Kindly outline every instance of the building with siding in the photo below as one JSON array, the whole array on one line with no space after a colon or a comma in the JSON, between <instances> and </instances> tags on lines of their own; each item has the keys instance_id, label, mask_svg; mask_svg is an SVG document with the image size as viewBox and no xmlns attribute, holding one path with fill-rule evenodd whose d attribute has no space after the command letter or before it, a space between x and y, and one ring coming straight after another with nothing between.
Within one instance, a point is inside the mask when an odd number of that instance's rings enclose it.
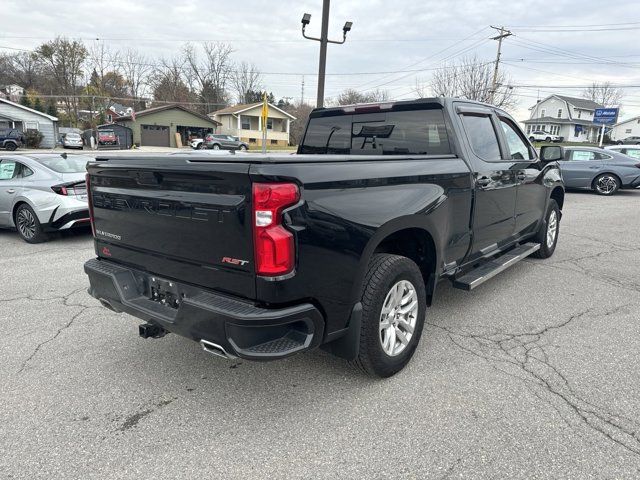
<instances>
[{"instance_id":1,"label":"building with siding","mask_svg":"<svg viewBox=\"0 0 640 480\"><path fill-rule=\"evenodd\" d=\"M188 145L190 138L203 138L208 133L217 133L216 129L220 123L206 116L188 109L178 104L172 104L144 110L116 118L115 122L131 129L133 133L133 141L135 145L148 146L177 147L176 134L180 135L180 140L183 146Z\"/></svg>"},{"instance_id":2,"label":"building with siding","mask_svg":"<svg viewBox=\"0 0 640 480\"><path fill-rule=\"evenodd\" d=\"M635 136L640 138L640 116L632 118L619 122L612 127L610 135L612 140L617 141L621 141L628 137Z\"/></svg>"},{"instance_id":3,"label":"building with siding","mask_svg":"<svg viewBox=\"0 0 640 480\"><path fill-rule=\"evenodd\" d=\"M561 95L551 95L537 103L529 109L531 111L530 118L524 121L527 136L534 131L542 130L553 135L558 135L568 142L596 142L600 126L593 122L594 113L596 108L602 108L599 104L588 99L569 97Z\"/></svg>"},{"instance_id":4,"label":"building with siding","mask_svg":"<svg viewBox=\"0 0 640 480\"><path fill-rule=\"evenodd\" d=\"M37 130L43 135L43 139L41 143L41 148L54 148L58 137L58 118L24 106L6 99L0 98L0 128L14 128L25 133L29 130Z\"/></svg>"},{"instance_id":5,"label":"building with siding","mask_svg":"<svg viewBox=\"0 0 640 480\"><path fill-rule=\"evenodd\" d=\"M210 113L209 116L221 123L220 133L234 136L251 145L262 145L262 120L261 115L263 102L249 104L240 104ZM276 145L285 146L289 145L290 123L296 119L295 117L270 103L267 122L267 145Z\"/></svg>"}]
</instances>

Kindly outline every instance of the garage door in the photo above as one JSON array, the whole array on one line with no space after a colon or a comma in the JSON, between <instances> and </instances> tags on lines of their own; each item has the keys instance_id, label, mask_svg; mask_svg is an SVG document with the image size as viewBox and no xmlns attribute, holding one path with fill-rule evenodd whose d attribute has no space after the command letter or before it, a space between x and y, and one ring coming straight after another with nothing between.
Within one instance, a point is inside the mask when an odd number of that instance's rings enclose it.
<instances>
[{"instance_id":1,"label":"garage door","mask_svg":"<svg viewBox=\"0 0 640 480\"><path fill-rule=\"evenodd\" d=\"M141 125L141 145L148 146L156 146L169 147L170 143L169 126L149 125Z\"/></svg>"}]
</instances>

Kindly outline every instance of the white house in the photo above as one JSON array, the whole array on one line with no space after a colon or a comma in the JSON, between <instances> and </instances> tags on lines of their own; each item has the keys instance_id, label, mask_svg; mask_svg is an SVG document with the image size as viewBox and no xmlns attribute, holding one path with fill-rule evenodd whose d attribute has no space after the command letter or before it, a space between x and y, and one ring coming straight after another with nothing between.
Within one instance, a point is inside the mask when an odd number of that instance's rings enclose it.
<instances>
[{"instance_id":1,"label":"white house","mask_svg":"<svg viewBox=\"0 0 640 480\"><path fill-rule=\"evenodd\" d=\"M24 88L19 85L15 84L11 84L9 85L5 85L0 88L0 98L5 98L11 101L15 102L19 102L21 98L25 93Z\"/></svg>"},{"instance_id":2,"label":"white house","mask_svg":"<svg viewBox=\"0 0 640 480\"><path fill-rule=\"evenodd\" d=\"M536 130L543 130L553 135L558 135L568 142L596 142L600 126L593 123L595 108L602 108L602 106L593 101L581 98L577 98L560 95L551 95L530 108L530 118L524 121L527 135Z\"/></svg>"},{"instance_id":3,"label":"white house","mask_svg":"<svg viewBox=\"0 0 640 480\"><path fill-rule=\"evenodd\" d=\"M240 104L210 113L209 117L221 123L220 133L238 137L243 141L253 145L262 145L262 102L250 104ZM267 123L267 145L278 145L285 146L289 144L290 123L297 118L269 103L269 111Z\"/></svg>"},{"instance_id":4,"label":"white house","mask_svg":"<svg viewBox=\"0 0 640 480\"><path fill-rule=\"evenodd\" d=\"M610 133L611 140L622 140L628 137L633 136L640 136L640 116L638 116L618 123L613 126Z\"/></svg>"},{"instance_id":5,"label":"white house","mask_svg":"<svg viewBox=\"0 0 640 480\"><path fill-rule=\"evenodd\" d=\"M54 148L56 144L56 139L58 135L58 118L24 106L6 99L0 98L0 128L14 128L22 132L26 132L29 130L37 130L44 136L40 146L43 148Z\"/></svg>"}]
</instances>

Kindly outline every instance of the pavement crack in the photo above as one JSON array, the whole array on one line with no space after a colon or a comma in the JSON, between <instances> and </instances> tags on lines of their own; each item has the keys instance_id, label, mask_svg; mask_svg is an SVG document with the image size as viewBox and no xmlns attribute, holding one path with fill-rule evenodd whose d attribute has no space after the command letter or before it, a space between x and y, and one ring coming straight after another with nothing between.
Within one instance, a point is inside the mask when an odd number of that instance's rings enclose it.
<instances>
[{"instance_id":1,"label":"pavement crack","mask_svg":"<svg viewBox=\"0 0 640 480\"><path fill-rule=\"evenodd\" d=\"M547 395L545 402L557 411L566 424L570 424L567 418L562 414L558 405L563 405L581 424L605 437L632 454L640 456L640 426L637 421L616 413L609 412L605 408L590 401L578 392L564 374L550 362L545 347L544 339L549 332L567 328L585 317L596 318L606 317L617 313L631 304L627 304L602 312L597 312L595 308L589 308L573 314L560 323L545 326L534 331L509 333L500 332L486 333L473 333L432 323L427 324L443 331L454 345L465 352L484 360L496 370L524 381L529 389L534 388L536 397L542 400L543 393Z\"/></svg>"}]
</instances>

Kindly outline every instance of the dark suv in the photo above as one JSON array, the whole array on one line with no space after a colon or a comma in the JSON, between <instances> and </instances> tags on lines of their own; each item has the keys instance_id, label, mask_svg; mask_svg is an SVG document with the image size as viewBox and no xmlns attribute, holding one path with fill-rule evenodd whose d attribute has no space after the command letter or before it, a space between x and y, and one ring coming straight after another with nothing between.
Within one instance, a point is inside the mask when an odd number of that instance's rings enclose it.
<instances>
[{"instance_id":1,"label":"dark suv","mask_svg":"<svg viewBox=\"0 0 640 480\"><path fill-rule=\"evenodd\" d=\"M0 127L0 147L5 149L11 151L15 150L20 147L24 144L24 137L22 133L15 129L11 129L7 128L1 129Z\"/></svg>"},{"instance_id":2,"label":"dark suv","mask_svg":"<svg viewBox=\"0 0 640 480\"><path fill-rule=\"evenodd\" d=\"M218 150L222 149L227 150L248 150L248 144L239 140L238 138L230 135L220 134L206 134L204 141L204 148Z\"/></svg>"}]
</instances>

